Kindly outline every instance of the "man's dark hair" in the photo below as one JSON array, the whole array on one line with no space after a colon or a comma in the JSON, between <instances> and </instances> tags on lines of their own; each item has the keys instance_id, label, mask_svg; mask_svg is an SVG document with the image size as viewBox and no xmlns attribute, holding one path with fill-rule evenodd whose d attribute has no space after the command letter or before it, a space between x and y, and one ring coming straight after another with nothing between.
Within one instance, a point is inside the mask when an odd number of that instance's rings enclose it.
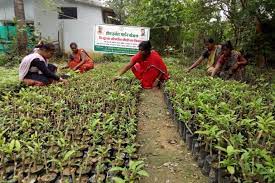
<instances>
[{"instance_id":1,"label":"man's dark hair","mask_svg":"<svg viewBox=\"0 0 275 183\"><path fill-rule=\"evenodd\" d=\"M143 41L139 44L139 48L141 48L145 51L150 51L152 47L150 41Z\"/></svg>"}]
</instances>

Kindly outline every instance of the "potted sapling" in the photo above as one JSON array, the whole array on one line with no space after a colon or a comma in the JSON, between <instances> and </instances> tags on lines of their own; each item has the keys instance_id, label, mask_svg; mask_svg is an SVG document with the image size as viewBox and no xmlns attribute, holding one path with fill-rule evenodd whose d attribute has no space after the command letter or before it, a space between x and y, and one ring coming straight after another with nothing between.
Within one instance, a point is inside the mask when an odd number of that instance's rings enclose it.
<instances>
[{"instance_id":1,"label":"potted sapling","mask_svg":"<svg viewBox=\"0 0 275 183\"><path fill-rule=\"evenodd\" d=\"M42 154L42 143L38 141L38 142L31 141L33 142L29 142L29 144L27 146L29 151L32 153L31 156L33 160L33 161L30 165L30 167L28 175L31 173L32 174L38 175L44 168Z\"/></svg>"},{"instance_id":2,"label":"potted sapling","mask_svg":"<svg viewBox=\"0 0 275 183\"><path fill-rule=\"evenodd\" d=\"M112 177L112 180L115 182L128 182L133 183L139 181L139 180L141 177L142 176L148 177L149 175L144 169L144 162L142 161L130 161L128 167L113 167L108 171L113 172L120 172L123 177L124 178L118 177Z\"/></svg>"},{"instance_id":3,"label":"potted sapling","mask_svg":"<svg viewBox=\"0 0 275 183\"><path fill-rule=\"evenodd\" d=\"M49 163L55 163L50 161L52 160L50 159L49 159L46 152L44 150L43 152L44 162L45 172L42 176L38 177L38 181L40 181L44 183L53 183L56 179L57 177L57 173L53 171L49 171L48 164Z\"/></svg>"}]
</instances>

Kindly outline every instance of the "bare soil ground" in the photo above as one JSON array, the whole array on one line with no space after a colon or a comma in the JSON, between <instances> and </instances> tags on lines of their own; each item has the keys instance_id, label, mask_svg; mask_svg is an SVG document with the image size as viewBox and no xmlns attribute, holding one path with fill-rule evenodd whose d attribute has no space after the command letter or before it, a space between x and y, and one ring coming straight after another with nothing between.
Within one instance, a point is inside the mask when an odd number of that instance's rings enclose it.
<instances>
[{"instance_id":1,"label":"bare soil ground","mask_svg":"<svg viewBox=\"0 0 275 183\"><path fill-rule=\"evenodd\" d=\"M144 178L139 182L144 183L152 183L156 182L161 183L204 183L208 182L208 178L202 175L195 161L193 161L191 153L187 149L180 137L175 124L169 114L166 104L165 104L162 91L158 89L154 89L150 90L144 90L141 94L141 99L139 109L138 139L138 142L141 146L139 150L139 154L144 160L146 164L146 170L151 176L147 178Z\"/></svg>"}]
</instances>

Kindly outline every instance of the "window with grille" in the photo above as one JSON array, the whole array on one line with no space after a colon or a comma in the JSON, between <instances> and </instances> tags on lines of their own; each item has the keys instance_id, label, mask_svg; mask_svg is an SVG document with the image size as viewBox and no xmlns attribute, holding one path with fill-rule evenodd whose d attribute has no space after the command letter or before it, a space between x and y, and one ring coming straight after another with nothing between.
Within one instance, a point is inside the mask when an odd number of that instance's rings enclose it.
<instances>
[{"instance_id":1,"label":"window with grille","mask_svg":"<svg viewBox=\"0 0 275 183\"><path fill-rule=\"evenodd\" d=\"M61 19L77 19L77 8L75 7L60 7L59 10L59 14L58 18Z\"/></svg>"}]
</instances>

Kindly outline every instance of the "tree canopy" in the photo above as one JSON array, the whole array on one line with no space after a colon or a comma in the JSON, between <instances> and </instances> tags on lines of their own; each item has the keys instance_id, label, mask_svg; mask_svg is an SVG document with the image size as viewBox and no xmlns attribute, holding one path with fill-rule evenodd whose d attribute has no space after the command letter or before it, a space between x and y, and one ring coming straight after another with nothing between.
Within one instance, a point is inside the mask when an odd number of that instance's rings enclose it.
<instances>
[{"instance_id":1,"label":"tree canopy","mask_svg":"<svg viewBox=\"0 0 275 183\"><path fill-rule=\"evenodd\" d=\"M214 38L218 43L226 40L231 40L235 48L249 57L252 57L261 62L271 61L274 56L274 49L275 36L273 30L275 26L274 12L275 8L275 2L268 0L178 0L130 0L126 1L120 0L108 0L107 4L114 9L119 16L122 24L141 26L146 26L151 28L151 39L160 51L164 51L167 46L172 46L181 53L183 52L189 55L197 55L202 48L204 39L210 37Z\"/></svg>"}]
</instances>

